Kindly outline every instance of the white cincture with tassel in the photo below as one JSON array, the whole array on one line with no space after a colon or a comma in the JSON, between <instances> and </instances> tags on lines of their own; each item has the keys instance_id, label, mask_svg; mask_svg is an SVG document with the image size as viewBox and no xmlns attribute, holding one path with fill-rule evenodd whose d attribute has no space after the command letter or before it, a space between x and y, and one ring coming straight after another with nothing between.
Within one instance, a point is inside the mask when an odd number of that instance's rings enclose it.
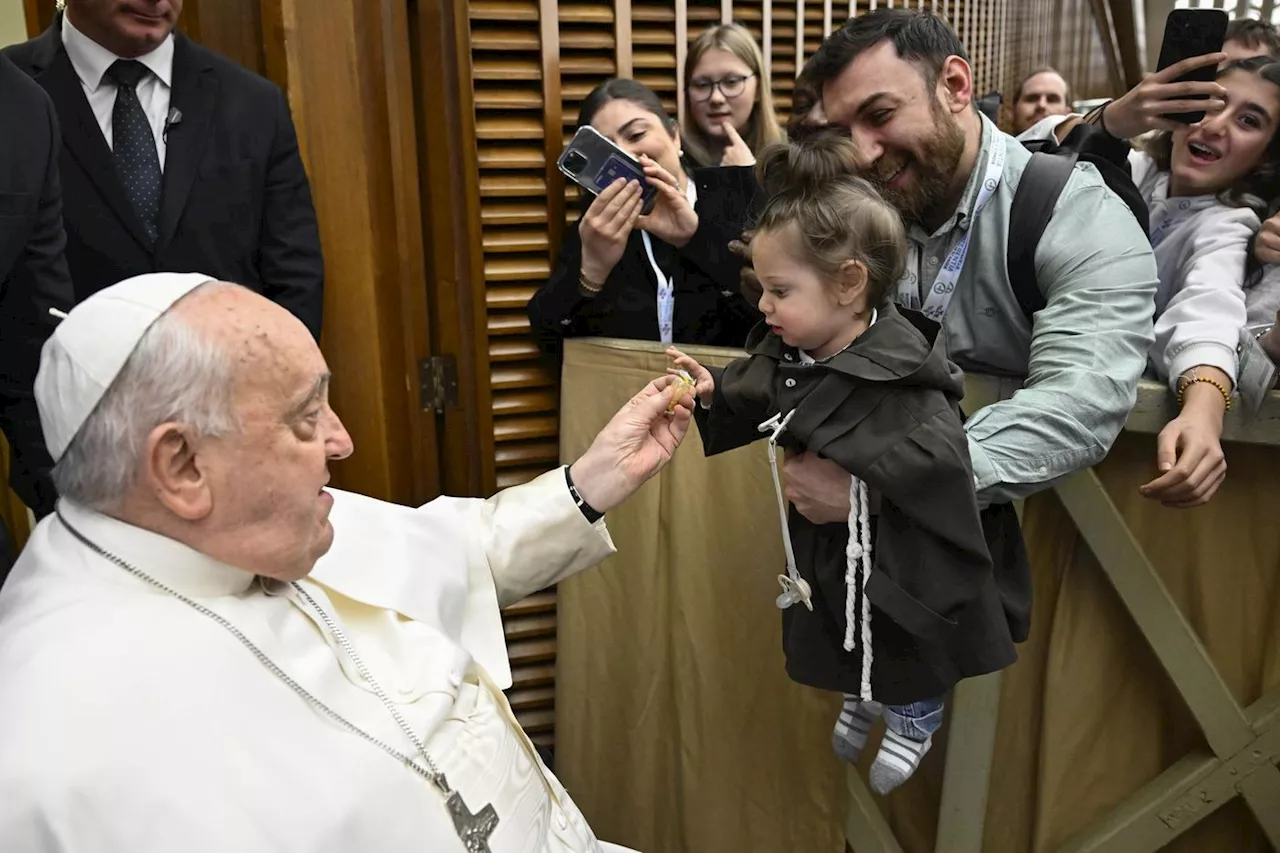
<instances>
[{"instance_id":1,"label":"white cincture with tassel","mask_svg":"<svg viewBox=\"0 0 1280 853\"><path fill-rule=\"evenodd\" d=\"M870 602L866 594L866 586L872 570L872 550L869 512L870 504L867 485L858 478L850 475L850 513L848 519L849 536L846 551L846 599L845 606L846 628L843 647L847 652L853 652L860 641L862 649L860 689L859 693L861 701L872 701L871 670L873 662ZM770 433L767 449L780 517L787 572L777 577L783 592L775 600L779 609L786 609L798 603L813 611L812 590L808 582L799 575L790 536L786 502L777 465L777 441L794 413L794 409L784 416L780 413L759 425L758 431Z\"/></svg>"},{"instance_id":2,"label":"white cincture with tassel","mask_svg":"<svg viewBox=\"0 0 1280 853\"><path fill-rule=\"evenodd\" d=\"M770 466L779 510L787 571L777 577L782 590L775 603L779 609L786 609L799 602L809 610L813 610L811 586L798 573L789 531L786 500L782 489L776 456L777 440L796 411L793 409L784 416L780 413L758 426L759 432L771 432L767 445Z\"/></svg>"},{"instance_id":3,"label":"white cincture with tassel","mask_svg":"<svg viewBox=\"0 0 1280 853\"><path fill-rule=\"evenodd\" d=\"M854 651L856 641L861 641L862 649L860 698L863 702L872 700L870 678L873 658L870 603L865 591L872 569L868 488L858 477L850 475L850 513L848 519L849 536L846 551L846 602L845 606L846 628L843 647L848 652ZM861 595L860 613L857 604L859 591Z\"/></svg>"}]
</instances>

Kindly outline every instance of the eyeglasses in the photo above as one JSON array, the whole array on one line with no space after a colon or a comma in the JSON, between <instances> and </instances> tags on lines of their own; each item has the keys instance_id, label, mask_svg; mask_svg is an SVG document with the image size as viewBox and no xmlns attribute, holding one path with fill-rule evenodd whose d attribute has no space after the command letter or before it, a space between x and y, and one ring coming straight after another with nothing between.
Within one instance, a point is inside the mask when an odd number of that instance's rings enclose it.
<instances>
[{"instance_id":1,"label":"eyeglasses","mask_svg":"<svg viewBox=\"0 0 1280 853\"><path fill-rule=\"evenodd\" d=\"M718 80L694 79L689 85L689 94L692 100L702 102L710 99L716 87L726 99L732 99L742 95L745 90L746 81L756 75L750 74L748 75L731 75Z\"/></svg>"}]
</instances>

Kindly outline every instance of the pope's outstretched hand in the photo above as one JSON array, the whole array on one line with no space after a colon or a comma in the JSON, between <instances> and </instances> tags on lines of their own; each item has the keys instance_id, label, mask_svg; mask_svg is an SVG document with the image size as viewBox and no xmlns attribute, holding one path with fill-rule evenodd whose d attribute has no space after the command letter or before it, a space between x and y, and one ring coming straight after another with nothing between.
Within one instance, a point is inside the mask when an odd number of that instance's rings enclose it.
<instances>
[{"instance_id":1,"label":"pope's outstretched hand","mask_svg":"<svg viewBox=\"0 0 1280 853\"><path fill-rule=\"evenodd\" d=\"M621 503L668 462L689 429L692 413L693 398L686 390L673 411L667 412L675 376L667 375L654 380L624 405L595 438L589 448L571 467L571 475L583 500L599 512L606 512Z\"/></svg>"}]
</instances>

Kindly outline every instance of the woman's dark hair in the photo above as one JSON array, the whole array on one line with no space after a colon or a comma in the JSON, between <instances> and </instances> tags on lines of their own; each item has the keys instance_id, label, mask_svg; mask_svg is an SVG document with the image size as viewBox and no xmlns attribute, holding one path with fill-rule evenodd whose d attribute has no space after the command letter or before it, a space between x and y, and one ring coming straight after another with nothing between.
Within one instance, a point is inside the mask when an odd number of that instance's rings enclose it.
<instances>
[{"instance_id":1,"label":"woman's dark hair","mask_svg":"<svg viewBox=\"0 0 1280 853\"><path fill-rule=\"evenodd\" d=\"M1266 218L1270 204L1280 193L1280 126L1273 133L1260 162L1233 185L1220 192L1217 197L1220 202L1231 207L1247 207L1256 211L1260 218ZM1265 56L1228 62L1217 72L1218 79L1237 70L1252 73L1280 89L1280 63ZM1162 132L1150 140L1145 149L1158 169L1167 172L1171 167L1173 140L1171 132Z\"/></svg>"},{"instance_id":2,"label":"woman's dark hair","mask_svg":"<svg viewBox=\"0 0 1280 853\"><path fill-rule=\"evenodd\" d=\"M856 176L857 150L850 138L836 134L817 135L801 144L789 143L774 144L761 153L756 169L758 181L768 200L757 219L752 236L792 226L802 254L828 281L837 275L845 261L860 260L868 271L867 296L869 306L882 307L888 300L905 267L907 251L906 232L899 213L883 199L870 183Z\"/></svg>"},{"instance_id":3,"label":"woman's dark hair","mask_svg":"<svg viewBox=\"0 0 1280 853\"><path fill-rule=\"evenodd\" d=\"M581 103L578 121L578 128L590 125L596 114L608 103L617 100L630 101L656 116L669 134L676 129L677 123L666 111L656 93L644 84L629 78L612 78L601 84L591 91Z\"/></svg>"}]
</instances>

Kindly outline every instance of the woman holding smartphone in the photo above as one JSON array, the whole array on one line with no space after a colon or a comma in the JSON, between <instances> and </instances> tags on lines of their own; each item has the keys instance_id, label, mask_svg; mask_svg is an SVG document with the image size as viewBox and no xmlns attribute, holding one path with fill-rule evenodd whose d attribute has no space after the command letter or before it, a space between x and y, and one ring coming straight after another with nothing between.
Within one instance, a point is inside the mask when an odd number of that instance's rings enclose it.
<instances>
[{"instance_id":1,"label":"woman holding smartphone","mask_svg":"<svg viewBox=\"0 0 1280 853\"><path fill-rule=\"evenodd\" d=\"M1171 507L1188 508L1208 502L1225 480L1227 465L1221 446L1223 418L1245 376L1245 357L1253 357L1240 338L1248 320L1245 275L1250 244L1270 200L1280 194L1280 63L1260 57L1221 64L1212 83L1176 84L1176 77L1198 67L1213 68L1226 58L1221 53L1188 59L1157 72L1133 90L1085 118L1112 136L1129 139L1153 129L1159 132L1129 156L1134 182L1152 214L1150 236L1159 276L1155 308L1155 342L1150 355L1153 371L1175 391L1179 411L1157 438L1157 477L1139 489L1143 495ZM1068 119L1054 131L1060 140L1074 121ZM1193 125L1169 118L1195 112ZM1208 100L1186 99L1202 92ZM1037 127L1048 128L1053 119L1046 119ZM1266 390L1244 386L1252 394Z\"/></svg>"},{"instance_id":2,"label":"woman holding smartphone","mask_svg":"<svg viewBox=\"0 0 1280 853\"><path fill-rule=\"evenodd\" d=\"M652 90L632 79L612 79L593 90L582 103L578 127L589 125L641 165L647 182L657 188L654 206L644 215L641 184L620 178L599 192L576 224L567 230L556 270L531 299L527 309L534 334L544 352L559 353L563 337L598 336L739 347L760 315L740 292L741 259L729 250L729 241L738 238L746 224L755 194L755 179L749 168L686 171L681 164L681 138L678 128Z\"/></svg>"}]
</instances>

